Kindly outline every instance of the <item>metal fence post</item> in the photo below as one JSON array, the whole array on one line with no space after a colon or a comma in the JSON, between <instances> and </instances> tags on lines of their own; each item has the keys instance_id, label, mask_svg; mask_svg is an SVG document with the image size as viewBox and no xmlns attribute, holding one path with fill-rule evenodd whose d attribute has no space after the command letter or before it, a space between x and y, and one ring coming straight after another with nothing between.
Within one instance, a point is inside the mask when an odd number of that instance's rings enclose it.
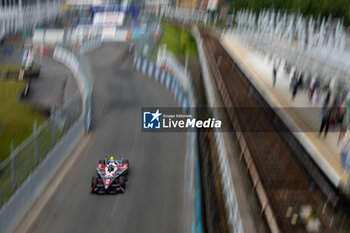
<instances>
[{"instance_id":1,"label":"metal fence post","mask_svg":"<svg viewBox=\"0 0 350 233\"><path fill-rule=\"evenodd\" d=\"M51 146L53 147L55 145L56 135L55 126L56 128L55 123L55 119L56 119L55 115L54 104L51 108L51 119L52 123L51 134Z\"/></svg>"},{"instance_id":2,"label":"metal fence post","mask_svg":"<svg viewBox=\"0 0 350 233\"><path fill-rule=\"evenodd\" d=\"M37 132L37 121L35 118L33 125L33 139L34 145L33 143L34 149L34 160L36 166L38 163L38 147Z\"/></svg>"},{"instance_id":3,"label":"metal fence post","mask_svg":"<svg viewBox=\"0 0 350 233\"><path fill-rule=\"evenodd\" d=\"M16 156L13 156L14 146L14 140L13 138L10 145L11 159L11 173L12 187L12 191L15 191L16 187L16 171L15 160Z\"/></svg>"},{"instance_id":4,"label":"metal fence post","mask_svg":"<svg viewBox=\"0 0 350 233\"><path fill-rule=\"evenodd\" d=\"M185 66L185 71L187 77L188 67L188 49L186 52Z\"/></svg>"}]
</instances>

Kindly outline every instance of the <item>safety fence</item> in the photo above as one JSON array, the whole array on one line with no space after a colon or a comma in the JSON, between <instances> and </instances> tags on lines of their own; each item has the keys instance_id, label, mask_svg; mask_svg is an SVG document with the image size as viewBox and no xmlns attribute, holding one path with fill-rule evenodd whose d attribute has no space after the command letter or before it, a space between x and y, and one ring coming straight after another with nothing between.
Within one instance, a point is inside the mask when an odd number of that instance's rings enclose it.
<instances>
[{"instance_id":1,"label":"safety fence","mask_svg":"<svg viewBox=\"0 0 350 233\"><path fill-rule=\"evenodd\" d=\"M19 5L15 5L3 7L0 7L0 39L7 34L12 33L27 27L28 28L42 21L52 19L56 17L57 15L61 14L60 7L61 9L61 3L59 0L51 2L48 1L44 4L39 1L36 4L23 6L22 5L21 1L19 1ZM8 1L4 1L5 3Z\"/></svg>"},{"instance_id":2,"label":"safety fence","mask_svg":"<svg viewBox=\"0 0 350 233\"><path fill-rule=\"evenodd\" d=\"M88 132L90 127L91 121L91 96L93 84L93 79L92 75L91 66L87 60L81 56L75 55L66 49L59 46L56 46L53 54L53 58L70 68L76 80L81 93L83 114L85 114L86 122L86 131ZM85 49L83 47L87 48L87 46L82 47L85 50L79 50L79 54L83 54L89 50ZM101 43L98 43L89 45L94 45L94 49L101 45ZM92 49L92 47L89 48Z\"/></svg>"},{"instance_id":3,"label":"safety fence","mask_svg":"<svg viewBox=\"0 0 350 233\"><path fill-rule=\"evenodd\" d=\"M58 61L66 65L72 72L78 84L79 90L74 96L59 109L53 109L50 119L37 129L35 123L33 129L33 135L26 139L20 146L13 150L9 158L0 164L0 196L1 200L0 219L0 232L6 232L12 230L39 196L79 141L89 129L91 121L91 95L93 80L90 65L84 58L76 56L72 53L62 47L56 46L53 53L52 57Z\"/></svg>"},{"instance_id":4,"label":"safety fence","mask_svg":"<svg viewBox=\"0 0 350 233\"><path fill-rule=\"evenodd\" d=\"M145 29L145 33L140 37L134 39L135 44L134 47L134 52L136 57L141 56L146 57L150 57L151 53L154 49L162 35L162 31L159 26L160 25L153 24L149 24L151 25L147 25Z\"/></svg>"},{"instance_id":5,"label":"safety fence","mask_svg":"<svg viewBox=\"0 0 350 233\"><path fill-rule=\"evenodd\" d=\"M171 72L176 76L181 86L182 85L186 90L189 85L190 85L191 79L186 67L183 67L177 60L173 54L165 49L159 49L158 52L157 60L157 64L161 65L161 66L166 68L167 67L171 68Z\"/></svg>"},{"instance_id":6,"label":"safety fence","mask_svg":"<svg viewBox=\"0 0 350 233\"><path fill-rule=\"evenodd\" d=\"M135 58L134 63L136 68L161 83L168 88L167 83L172 83L169 81L176 77L180 87L182 84L185 90L191 78L187 72L177 61L171 53L165 52L164 56L157 56L162 57L161 61L157 60L158 65L155 64L141 57L141 55L149 57L151 53L151 51L143 49L153 43L152 33L148 32L141 43L135 45ZM228 220L233 232L244 232L243 229L242 222L234 189L230 168L228 164L227 153L223 140L221 132L214 131L214 137L219 159L218 163L225 201L225 205L228 213ZM214 95L211 90L210 85L208 69L203 70L203 66L207 66L206 64L205 55L197 27L192 32L196 41L198 54L202 68L202 72L204 77L207 97L209 95L209 107L215 107L214 100ZM173 20L186 21L196 21L196 19L191 17L194 15L189 11L179 9L176 11L170 8L166 12L165 10L161 13L162 17L168 18ZM170 86L170 90L175 93L175 98L178 100L180 95L175 87ZM196 147L196 160L199 160L197 138L194 140ZM197 223L202 220L201 214L197 212ZM191 171L199 171L199 161L197 167ZM191 86L191 91L186 94L193 95L193 90ZM220 119L214 111L213 114L215 118ZM179 102L180 106L184 107L185 103ZM199 232L200 227L196 227L196 231ZM200 186L196 188L200 191ZM201 197L197 196L198 201ZM206 23L206 19L202 22ZM200 181L198 181L198 185L200 185ZM198 204L196 208L198 211ZM184 18L185 15L189 16ZM154 11L149 13L155 13Z\"/></svg>"},{"instance_id":7,"label":"safety fence","mask_svg":"<svg viewBox=\"0 0 350 233\"><path fill-rule=\"evenodd\" d=\"M174 57L168 54L164 58L160 64L156 64L143 57L139 56L135 52L134 63L135 68L160 83L171 92L179 105L186 113L195 116L193 109L196 105L196 103L193 92L193 88L191 82L191 76L187 73L180 72L178 71L183 70L177 62ZM188 169L190 182L187 187L188 180L185 180L185 194L189 194L193 205L192 210L192 232L202 232L201 200L201 195L199 165L198 147L197 140L197 132L188 132L187 142L186 157L185 165L187 166L186 173ZM174 72L176 70L179 72ZM176 66L172 65L176 64Z\"/></svg>"},{"instance_id":8,"label":"safety fence","mask_svg":"<svg viewBox=\"0 0 350 233\"><path fill-rule=\"evenodd\" d=\"M33 134L24 141L18 147L14 148L12 143L11 150L11 154L7 159L0 163L0 205L2 206L21 185L26 179L30 173L34 171L37 166L45 157L49 151L53 149L57 142L67 133L69 129L78 118L81 112L79 94L77 93L67 102L60 108L56 110L53 109L50 118L38 128L35 121L33 125Z\"/></svg>"},{"instance_id":9,"label":"safety fence","mask_svg":"<svg viewBox=\"0 0 350 233\"><path fill-rule=\"evenodd\" d=\"M82 106L78 91L74 96L61 107L56 109L52 107L50 118L39 127L37 126L37 122L34 122L32 135L30 136L17 147L15 148L12 142L10 148L11 153L9 157L0 163L0 206L4 205L12 195L21 185L26 179L37 167L44 159L45 157L55 146L69 130L70 128L79 117L82 112ZM71 63L69 67L76 78L79 71L79 64L70 56ZM55 53L53 57L55 59Z\"/></svg>"},{"instance_id":10,"label":"safety fence","mask_svg":"<svg viewBox=\"0 0 350 233\"><path fill-rule=\"evenodd\" d=\"M175 98L178 103L183 109L185 111L191 107L189 106L194 106L193 98L189 94L185 92L177 78L169 70L165 69L150 61L145 58L139 57L134 57L134 64L137 70L138 70L159 82L173 94Z\"/></svg>"},{"instance_id":11,"label":"safety fence","mask_svg":"<svg viewBox=\"0 0 350 233\"><path fill-rule=\"evenodd\" d=\"M81 45L77 54L80 56L82 56L94 50L102 45L102 38L98 36L96 37L91 39Z\"/></svg>"},{"instance_id":12,"label":"safety fence","mask_svg":"<svg viewBox=\"0 0 350 233\"><path fill-rule=\"evenodd\" d=\"M219 171L221 176L221 182L223 185L223 190L225 201L226 208L227 212L228 222L233 232L242 233L244 232L238 204L236 196L235 188L233 184L231 172L228 160L228 156L225 144L222 133L215 130L214 134L215 142L217 150ZM205 53L203 47L203 42L197 27L193 27L192 33L196 41L198 53L198 55L202 69L203 76L205 89L208 100L208 106L211 107L217 107L214 91L214 87L210 79L210 75ZM217 111L213 108L213 114L215 118L220 119Z\"/></svg>"}]
</instances>

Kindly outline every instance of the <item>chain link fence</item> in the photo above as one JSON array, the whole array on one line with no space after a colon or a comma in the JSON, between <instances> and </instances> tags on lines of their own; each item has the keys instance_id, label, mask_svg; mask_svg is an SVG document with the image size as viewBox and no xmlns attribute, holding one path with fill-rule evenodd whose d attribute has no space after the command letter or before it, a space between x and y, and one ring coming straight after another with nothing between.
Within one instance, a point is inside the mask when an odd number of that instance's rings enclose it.
<instances>
[{"instance_id":1,"label":"chain link fence","mask_svg":"<svg viewBox=\"0 0 350 233\"><path fill-rule=\"evenodd\" d=\"M11 144L11 154L7 159L0 163L0 207L6 202L17 189L45 158L49 151L51 151L79 117L82 110L80 94L78 92L60 108L56 110L53 107L50 118L39 127L35 121L33 125L33 134L29 137L16 148L15 149L12 142Z\"/></svg>"},{"instance_id":2,"label":"chain link fence","mask_svg":"<svg viewBox=\"0 0 350 233\"><path fill-rule=\"evenodd\" d=\"M140 56L149 58L150 57L152 52L155 48L158 42L162 35L162 31L160 28L159 24L148 24L146 28L146 33L142 36L136 39L135 40L134 52L136 57Z\"/></svg>"},{"instance_id":3,"label":"chain link fence","mask_svg":"<svg viewBox=\"0 0 350 233\"><path fill-rule=\"evenodd\" d=\"M99 43L91 43L87 41L88 45L82 46L90 49L75 54L71 52L72 48L63 48L57 45L54 50L53 48L48 56L52 57L57 61L62 63L71 70L78 85L78 90L65 104L57 109L53 107L51 110L50 118L38 128L36 123L33 124L33 134L24 141L21 145L14 149L12 143L10 156L4 161L0 163L0 232L6 232L22 218L28 209L39 196L39 195L59 169L63 162L65 161L84 134L88 133L91 120L91 95L93 83L93 74L91 69L91 65L86 58L82 57L86 52L98 47Z\"/></svg>"}]
</instances>

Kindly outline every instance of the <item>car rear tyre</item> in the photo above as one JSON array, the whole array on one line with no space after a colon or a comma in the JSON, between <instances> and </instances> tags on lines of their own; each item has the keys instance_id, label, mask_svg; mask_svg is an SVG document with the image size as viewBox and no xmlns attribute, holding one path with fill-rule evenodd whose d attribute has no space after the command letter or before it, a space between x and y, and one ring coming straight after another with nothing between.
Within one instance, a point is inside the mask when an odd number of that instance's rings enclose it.
<instances>
[{"instance_id":1,"label":"car rear tyre","mask_svg":"<svg viewBox=\"0 0 350 233\"><path fill-rule=\"evenodd\" d=\"M124 174L123 176L125 179L126 182L128 179L128 174Z\"/></svg>"},{"instance_id":2,"label":"car rear tyre","mask_svg":"<svg viewBox=\"0 0 350 233\"><path fill-rule=\"evenodd\" d=\"M121 192L124 192L125 191L126 185L126 180L124 176L120 176L119 179L119 184L124 191Z\"/></svg>"},{"instance_id":3,"label":"car rear tyre","mask_svg":"<svg viewBox=\"0 0 350 233\"><path fill-rule=\"evenodd\" d=\"M97 178L96 177L92 177L91 182L91 193L95 192L94 191L94 189L97 183Z\"/></svg>"},{"instance_id":4,"label":"car rear tyre","mask_svg":"<svg viewBox=\"0 0 350 233\"><path fill-rule=\"evenodd\" d=\"M93 188L95 186L96 182L96 177L92 177L91 182L91 188Z\"/></svg>"},{"instance_id":5,"label":"car rear tyre","mask_svg":"<svg viewBox=\"0 0 350 233\"><path fill-rule=\"evenodd\" d=\"M124 174L126 180L127 182L128 178L130 166L129 160L125 160L124 163L124 164L128 164L128 167Z\"/></svg>"}]
</instances>

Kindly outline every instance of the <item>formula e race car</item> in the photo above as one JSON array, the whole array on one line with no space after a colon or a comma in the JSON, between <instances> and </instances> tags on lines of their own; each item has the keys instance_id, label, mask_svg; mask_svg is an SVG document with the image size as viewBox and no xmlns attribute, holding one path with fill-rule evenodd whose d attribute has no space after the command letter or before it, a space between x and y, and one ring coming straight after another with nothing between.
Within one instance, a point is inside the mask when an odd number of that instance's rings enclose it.
<instances>
[{"instance_id":1,"label":"formula e race car","mask_svg":"<svg viewBox=\"0 0 350 233\"><path fill-rule=\"evenodd\" d=\"M91 184L91 193L100 193L98 194L107 193L124 193L128 176L129 165L129 161L122 159L118 161L112 157L108 160L106 157L104 160L100 160L97 167L97 176L92 177Z\"/></svg>"}]
</instances>

